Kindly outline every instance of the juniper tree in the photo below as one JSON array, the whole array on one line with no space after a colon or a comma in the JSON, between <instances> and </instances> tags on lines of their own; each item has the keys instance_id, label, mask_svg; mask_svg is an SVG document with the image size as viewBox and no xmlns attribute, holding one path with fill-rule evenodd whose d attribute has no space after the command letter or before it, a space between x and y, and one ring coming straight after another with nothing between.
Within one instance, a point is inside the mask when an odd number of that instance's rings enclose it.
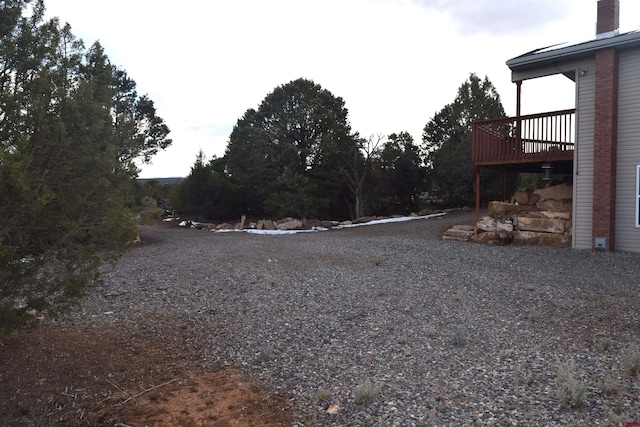
<instances>
[{"instance_id":1,"label":"juniper tree","mask_svg":"<svg viewBox=\"0 0 640 427\"><path fill-rule=\"evenodd\" d=\"M153 102L146 97L137 95L134 81L111 63L98 42L86 49L83 42L73 36L70 25L60 26L58 19L44 20L44 5L42 1L6 0L0 4L0 329L8 329L29 309L46 310L54 313L75 303L89 281L96 277L101 258L109 249L122 250L135 235L135 224L125 207L132 181L137 175L136 160L148 161L155 152L168 146L172 142L167 137L169 129L155 113Z\"/></svg>"}]
</instances>

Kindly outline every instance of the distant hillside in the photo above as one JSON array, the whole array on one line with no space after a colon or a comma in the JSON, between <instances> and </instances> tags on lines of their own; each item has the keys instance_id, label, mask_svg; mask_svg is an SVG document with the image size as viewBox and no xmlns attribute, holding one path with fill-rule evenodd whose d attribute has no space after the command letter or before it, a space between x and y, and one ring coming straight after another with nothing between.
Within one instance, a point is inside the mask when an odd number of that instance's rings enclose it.
<instances>
[{"instance_id":1,"label":"distant hillside","mask_svg":"<svg viewBox=\"0 0 640 427\"><path fill-rule=\"evenodd\" d=\"M145 184L151 181L156 181L160 184L165 185L175 184L180 182L185 178L183 177L171 177L167 178L138 178L140 179L136 180L142 184Z\"/></svg>"}]
</instances>

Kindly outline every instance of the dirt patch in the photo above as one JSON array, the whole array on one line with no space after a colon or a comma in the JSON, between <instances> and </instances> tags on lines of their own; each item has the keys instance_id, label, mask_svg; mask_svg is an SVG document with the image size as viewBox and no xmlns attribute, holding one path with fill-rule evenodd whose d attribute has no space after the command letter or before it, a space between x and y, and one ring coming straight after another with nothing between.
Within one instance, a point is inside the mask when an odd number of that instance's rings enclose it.
<instances>
[{"instance_id":1,"label":"dirt patch","mask_svg":"<svg viewBox=\"0 0 640 427\"><path fill-rule=\"evenodd\" d=\"M294 412L284 397L276 394L234 369L207 370L198 365L198 355L180 350L180 341L169 336L156 336L133 333L117 323L106 326L77 325L73 326L53 323L16 334L0 342L0 426L26 425L49 426L219 426L283 426L292 424Z\"/></svg>"}]
</instances>

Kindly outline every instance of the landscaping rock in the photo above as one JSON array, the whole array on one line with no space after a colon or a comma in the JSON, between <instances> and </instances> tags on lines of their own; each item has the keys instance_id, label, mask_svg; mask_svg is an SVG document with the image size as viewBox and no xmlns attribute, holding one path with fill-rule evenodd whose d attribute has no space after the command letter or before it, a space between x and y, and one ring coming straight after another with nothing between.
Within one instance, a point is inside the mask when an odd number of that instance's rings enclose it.
<instances>
[{"instance_id":1,"label":"landscaping rock","mask_svg":"<svg viewBox=\"0 0 640 427\"><path fill-rule=\"evenodd\" d=\"M542 200L537 202L536 206L539 210L544 211L567 212L572 212L572 200L562 200L548 199L546 200Z\"/></svg>"},{"instance_id":2,"label":"landscaping rock","mask_svg":"<svg viewBox=\"0 0 640 427\"><path fill-rule=\"evenodd\" d=\"M526 191L521 191L516 193L514 197L515 202L520 205L528 205L530 196L533 194L533 190L529 189L524 190Z\"/></svg>"},{"instance_id":3,"label":"landscaping rock","mask_svg":"<svg viewBox=\"0 0 640 427\"><path fill-rule=\"evenodd\" d=\"M571 247L571 236L564 234L557 234L528 231L514 231L513 236L513 243L521 245L539 245L559 247Z\"/></svg>"},{"instance_id":4,"label":"landscaping rock","mask_svg":"<svg viewBox=\"0 0 640 427\"><path fill-rule=\"evenodd\" d=\"M573 198L573 185L561 184L559 185L537 189L533 193L539 195L541 201L550 199L557 200L569 200Z\"/></svg>"},{"instance_id":5,"label":"landscaping rock","mask_svg":"<svg viewBox=\"0 0 640 427\"><path fill-rule=\"evenodd\" d=\"M489 216L485 216L480 218L476 225L476 232L480 233L491 232L509 232L513 231L513 224L509 222L508 223L493 217Z\"/></svg>"},{"instance_id":6,"label":"landscaping rock","mask_svg":"<svg viewBox=\"0 0 640 427\"><path fill-rule=\"evenodd\" d=\"M289 219L288 221L281 223L278 224L276 228L279 230L289 230L302 229L303 227L303 223L301 220L295 219Z\"/></svg>"},{"instance_id":7,"label":"landscaping rock","mask_svg":"<svg viewBox=\"0 0 640 427\"><path fill-rule=\"evenodd\" d=\"M541 217L553 219L559 219L570 220L571 218L571 213L569 212L563 212L545 211L541 211L537 214Z\"/></svg>"},{"instance_id":8,"label":"landscaping rock","mask_svg":"<svg viewBox=\"0 0 640 427\"><path fill-rule=\"evenodd\" d=\"M532 206L523 205L519 205L511 203L498 201L491 201L488 207L489 215L495 216L499 216L515 214L532 210Z\"/></svg>"},{"instance_id":9,"label":"landscaping rock","mask_svg":"<svg viewBox=\"0 0 640 427\"><path fill-rule=\"evenodd\" d=\"M325 228L331 228L339 225L339 222L337 221L321 221L321 226Z\"/></svg>"},{"instance_id":10,"label":"landscaping rock","mask_svg":"<svg viewBox=\"0 0 640 427\"><path fill-rule=\"evenodd\" d=\"M444 240L465 241L469 241L473 237L474 231L474 226L468 225L455 225L449 229L444 233L443 238Z\"/></svg>"},{"instance_id":11,"label":"landscaping rock","mask_svg":"<svg viewBox=\"0 0 640 427\"><path fill-rule=\"evenodd\" d=\"M561 219L539 218L521 216L517 218L517 223L516 230L527 231L558 234L564 234L566 231L566 220Z\"/></svg>"},{"instance_id":12,"label":"landscaping rock","mask_svg":"<svg viewBox=\"0 0 640 427\"><path fill-rule=\"evenodd\" d=\"M322 221L318 220L310 220L307 219L303 220L303 227L305 228L322 227Z\"/></svg>"},{"instance_id":13,"label":"landscaping rock","mask_svg":"<svg viewBox=\"0 0 640 427\"><path fill-rule=\"evenodd\" d=\"M473 235L472 240L479 243L490 244L498 244L502 245L511 243L513 239L513 233L506 231L498 231L494 232L486 232Z\"/></svg>"}]
</instances>

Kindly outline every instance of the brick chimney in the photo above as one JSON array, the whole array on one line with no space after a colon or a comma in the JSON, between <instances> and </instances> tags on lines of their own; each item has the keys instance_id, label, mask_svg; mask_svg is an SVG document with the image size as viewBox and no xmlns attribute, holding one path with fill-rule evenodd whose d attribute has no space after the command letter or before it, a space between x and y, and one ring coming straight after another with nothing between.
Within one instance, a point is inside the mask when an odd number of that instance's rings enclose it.
<instances>
[{"instance_id":1,"label":"brick chimney","mask_svg":"<svg viewBox=\"0 0 640 427\"><path fill-rule=\"evenodd\" d=\"M597 4L597 27L596 34L597 38L610 37L617 34L619 29L620 4L620 0L599 0Z\"/></svg>"},{"instance_id":2,"label":"brick chimney","mask_svg":"<svg viewBox=\"0 0 640 427\"><path fill-rule=\"evenodd\" d=\"M616 187L618 107L619 63L618 50L614 47L597 50L595 57L595 99L594 122L594 155L592 229L593 237L592 249L615 250ZM618 34L619 20L619 0L599 0L598 7L597 38L603 38L612 37Z\"/></svg>"}]
</instances>

